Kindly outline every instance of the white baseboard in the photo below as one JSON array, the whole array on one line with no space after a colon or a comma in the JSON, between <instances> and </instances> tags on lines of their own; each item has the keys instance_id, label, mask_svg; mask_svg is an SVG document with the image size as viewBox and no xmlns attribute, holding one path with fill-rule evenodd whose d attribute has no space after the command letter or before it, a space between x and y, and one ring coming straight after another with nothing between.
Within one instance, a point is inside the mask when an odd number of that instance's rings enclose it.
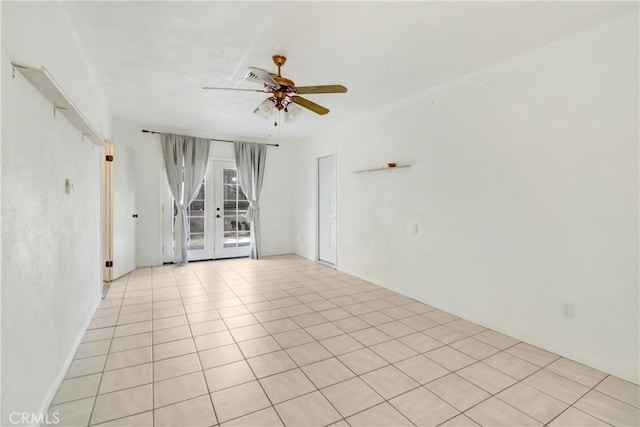
<instances>
[{"instance_id":1,"label":"white baseboard","mask_svg":"<svg viewBox=\"0 0 640 427\"><path fill-rule=\"evenodd\" d=\"M58 389L62 383L71 364L82 340L87 330L89 325L92 320L99 305L102 300L102 293L100 292L94 305L90 311L89 314L77 336L70 350L67 355L65 362L58 375L50 387L42 402L40 409L36 414L45 414L49 408L56 394Z\"/></svg>"},{"instance_id":2,"label":"white baseboard","mask_svg":"<svg viewBox=\"0 0 640 427\"><path fill-rule=\"evenodd\" d=\"M392 291L397 292L387 285L379 282L373 278L369 277L365 274L361 274L360 272L356 272L349 269L341 268L343 267L338 267L337 270L355 277L368 282L372 284Z\"/></svg>"}]
</instances>

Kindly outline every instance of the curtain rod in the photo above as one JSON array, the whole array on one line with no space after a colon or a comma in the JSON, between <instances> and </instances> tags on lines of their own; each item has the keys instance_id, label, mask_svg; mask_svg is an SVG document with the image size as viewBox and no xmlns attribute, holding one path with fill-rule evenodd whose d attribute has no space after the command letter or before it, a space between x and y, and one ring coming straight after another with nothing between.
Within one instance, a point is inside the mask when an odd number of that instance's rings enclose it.
<instances>
[{"instance_id":1,"label":"curtain rod","mask_svg":"<svg viewBox=\"0 0 640 427\"><path fill-rule=\"evenodd\" d=\"M237 141L218 139L210 138L206 138L204 139L209 139L210 141L223 142L234 143ZM161 134L161 132L157 132L144 129L142 129L142 132L145 133L157 134ZM265 145L270 146L279 147L279 144L272 144L268 143Z\"/></svg>"}]
</instances>

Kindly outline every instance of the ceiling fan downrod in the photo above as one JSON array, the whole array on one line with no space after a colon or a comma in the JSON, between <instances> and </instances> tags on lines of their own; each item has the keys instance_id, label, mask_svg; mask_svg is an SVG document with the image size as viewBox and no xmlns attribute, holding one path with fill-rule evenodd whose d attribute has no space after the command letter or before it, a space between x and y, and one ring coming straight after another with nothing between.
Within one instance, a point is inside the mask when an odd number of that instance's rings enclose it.
<instances>
[{"instance_id":1,"label":"ceiling fan downrod","mask_svg":"<svg viewBox=\"0 0 640 427\"><path fill-rule=\"evenodd\" d=\"M273 55L272 59L275 65L277 66L278 70L278 77L281 77L281 68L286 62L287 57L280 55Z\"/></svg>"}]
</instances>

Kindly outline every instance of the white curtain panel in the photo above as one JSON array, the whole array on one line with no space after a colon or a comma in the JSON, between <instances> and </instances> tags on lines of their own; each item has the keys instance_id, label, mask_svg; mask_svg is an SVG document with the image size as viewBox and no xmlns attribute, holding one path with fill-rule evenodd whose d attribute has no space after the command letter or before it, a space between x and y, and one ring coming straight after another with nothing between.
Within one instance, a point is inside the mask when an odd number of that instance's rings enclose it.
<instances>
[{"instance_id":1,"label":"white curtain panel","mask_svg":"<svg viewBox=\"0 0 640 427\"><path fill-rule=\"evenodd\" d=\"M259 258L260 254L260 236L259 213L259 200L264 174L267 148L266 144L261 144L242 142L234 142L235 156L240 188L249 202L249 207L245 216L251 226L251 247L250 258L255 259Z\"/></svg>"},{"instance_id":2,"label":"white curtain panel","mask_svg":"<svg viewBox=\"0 0 640 427\"><path fill-rule=\"evenodd\" d=\"M205 175L208 160L210 141L206 139L180 135L166 134L161 134L161 140L167 180L178 211L174 223L174 237L175 241L174 256L174 263L184 264L188 263L188 226L187 209L198 193Z\"/></svg>"}]
</instances>

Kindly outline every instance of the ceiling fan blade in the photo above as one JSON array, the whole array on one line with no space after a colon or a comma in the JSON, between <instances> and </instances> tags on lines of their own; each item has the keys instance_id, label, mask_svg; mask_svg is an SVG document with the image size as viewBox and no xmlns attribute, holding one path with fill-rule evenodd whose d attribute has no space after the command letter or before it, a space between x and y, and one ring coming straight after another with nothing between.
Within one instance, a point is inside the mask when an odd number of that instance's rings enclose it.
<instances>
[{"instance_id":1,"label":"ceiling fan blade","mask_svg":"<svg viewBox=\"0 0 640 427\"><path fill-rule=\"evenodd\" d=\"M291 101L296 104L308 109L320 115L326 115L330 110L305 98L298 96L292 96Z\"/></svg>"},{"instance_id":2,"label":"ceiling fan blade","mask_svg":"<svg viewBox=\"0 0 640 427\"><path fill-rule=\"evenodd\" d=\"M249 67L248 66L249 70L245 77L245 80L254 82L263 83L268 86L276 89L280 89L280 86L273 77L272 74L262 69L253 67Z\"/></svg>"},{"instance_id":3,"label":"ceiling fan blade","mask_svg":"<svg viewBox=\"0 0 640 427\"><path fill-rule=\"evenodd\" d=\"M348 89L344 86L340 85L324 85L320 86L310 86L296 87L295 89L297 93L302 94L310 94L333 93L346 93Z\"/></svg>"},{"instance_id":4,"label":"ceiling fan blade","mask_svg":"<svg viewBox=\"0 0 640 427\"><path fill-rule=\"evenodd\" d=\"M255 92L268 93L270 93L264 90L251 89L233 88L210 87L209 87L202 87L202 89L207 90L223 90L242 91L246 91Z\"/></svg>"}]
</instances>

